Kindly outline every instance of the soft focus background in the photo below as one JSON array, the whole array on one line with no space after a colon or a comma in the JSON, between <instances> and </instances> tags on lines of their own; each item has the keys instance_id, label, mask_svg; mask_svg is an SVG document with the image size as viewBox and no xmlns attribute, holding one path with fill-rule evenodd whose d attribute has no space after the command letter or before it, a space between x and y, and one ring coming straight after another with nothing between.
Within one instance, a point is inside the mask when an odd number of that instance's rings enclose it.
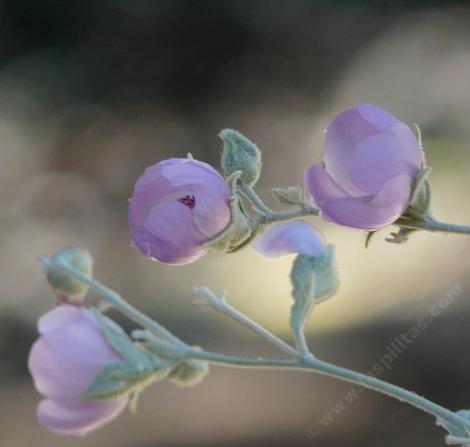
<instances>
[{"instance_id":1,"label":"soft focus background","mask_svg":"<svg viewBox=\"0 0 470 447\"><path fill-rule=\"evenodd\" d=\"M115 423L80 441L47 433L35 420L35 406L40 396L34 391L26 367L27 352L35 337L35 319L55 304L34 257L70 244L88 248L96 259L96 276L190 342L213 350L249 355L275 355L274 350L233 323L193 305L190 290L195 284L228 289L231 302L276 332L288 337L289 273L292 257L270 262L249 249L230 256L204 259L195 264L178 268L150 262L129 245L126 205L135 181L147 165L191 151L195 157L216 164L222 147L216 134L224 127L239 129L263 149L264 171L258 189L271 205L270 187L301 184L304 169L321 158L323 131L336 113L361 101L380 105L407 122L421 124L428 163L432 166L433 202L436 217L451 222L470 223L470 6L469 2L409 1L282 1L84 0L73 2L54 0L4 0L0 2L0 443L1 447L107 446L120 447L189 446L442 446L444 433L427 414L367 391L351 397L350 386L329 379L301 373L245 371L215 368L203 384L188 390L165 383L156 384L143 396L137 417L127 413ZM308 328L312 347L323 358L366 372L386 355L392 341L406 333L439 306L442 310L381 376L453 409L470 408L470 360L468 351L470 304L469 254L470 236L415 234L405 246L384 243L387 231L380 232L366 251L362 233L319 223L336 247L343 288L336 297L318 307Z\"/></svg>"}]
</instances>

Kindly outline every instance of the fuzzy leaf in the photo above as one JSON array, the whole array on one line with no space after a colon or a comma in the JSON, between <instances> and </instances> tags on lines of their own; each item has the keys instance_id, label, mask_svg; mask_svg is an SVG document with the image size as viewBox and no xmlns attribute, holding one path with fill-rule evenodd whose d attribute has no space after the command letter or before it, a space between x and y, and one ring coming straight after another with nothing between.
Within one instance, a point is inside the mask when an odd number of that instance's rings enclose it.
<instances>
[{"instance_id":1,"label":"fuzzy leaf","mask_svg":"<svg viewBox=\"0 0 470 447\"><path fill-rule=\"evenodd\" d=\"M291 279L293 287L292 294L294 299L294 303L291 308L291 316L290 320L292 329L295 337L302 331L313 309L314 305L332 296L336 291L339 285L334 257L334 246L328 245L322 255L316 258L303 255L298 255L294 262L291 274Z\"/></svg>"}]
</instances>

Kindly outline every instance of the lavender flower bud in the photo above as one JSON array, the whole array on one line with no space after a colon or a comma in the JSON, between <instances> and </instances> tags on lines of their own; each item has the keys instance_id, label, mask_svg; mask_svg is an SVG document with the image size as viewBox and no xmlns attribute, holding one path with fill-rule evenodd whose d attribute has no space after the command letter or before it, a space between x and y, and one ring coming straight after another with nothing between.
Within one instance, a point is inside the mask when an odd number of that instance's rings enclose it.
<instances>
[{"instance_id":1,"label":"lavender flower bud","mask_svg":"<svg viewBox=\"0 0 470 447\"><path fill-rule=\"evenodd\" d=\"M174 367L171 371L168 377L172 382L181 386L187 387L196 385L200 383L209 372L209 364L202 360L194 359L190 359L181 362Z\"/></svg>"},{"instance_id":2,"label":"lavender flower bud","mask_svg":"<svg viewBox=\"0 0 470 447\"><path fill-rule=\"evenodd\" d=\"M89 286L68 274L55 270L48 270L46 276L50 285L58 297L60 301L72 304L81 304L85 295L89 291ZM64 262L85 275L90 278L93 276L93 260L89 252L83 249L67 247L60 250L52 256L52 261L59 261Z\"/></svg>"},{"instance_id":3,"label":"lavender flower bud","mask_svg":"<svg viewBox=\"0 0 470 447\"><path fill-rule=\"evenodd\" d=\"M86 392L102 369L108 365L122 362L123 358L109 345L93 313L89 310L69 305L64 305L56 308L40 318L38 324L40 336L33 346L29 355L28 365L38 391L46 397L38 404L37 415L40 423L51 431L69 435L82 436L114 419L124 410L128 402L128 396L124 395L108 400L82 400L81 396Z\"/></svg>"},{"instance_id":4,"label":"lavender flower bud","mask_svg":"<svg viewBox=\"0 0 470 447\"><path fill-rule=\"evenodd\" d=\"M424 162L421 147L415 135L409 127L384 110L373 105L359 104L356 108L347 110L336 117L327 129L323 161L323 165L313 165L305 172L305 181L307 188L321 211L324 220L353 228L368 230L375 230L389 225L399 218L407 209L410 203L413 185L423 167Z\"/></svg>"},{"instance_id":5,"label":"lavender flower bud","mask_svg":"<svg viewBox=\"0 0 470 447\"><path fill-rule=\"evenodd\" d=\"M207 164L196 160L183 158L172 158L150 166L136 182L134 192L129 204L129 223L132 241L139 250L146 256L166 263L178 265L190 263L200 258L205 254L204 245L219 234L229 225L231 218L229 201L231 191L226 181L214 168Z\"/></svg>"}]
</instances>

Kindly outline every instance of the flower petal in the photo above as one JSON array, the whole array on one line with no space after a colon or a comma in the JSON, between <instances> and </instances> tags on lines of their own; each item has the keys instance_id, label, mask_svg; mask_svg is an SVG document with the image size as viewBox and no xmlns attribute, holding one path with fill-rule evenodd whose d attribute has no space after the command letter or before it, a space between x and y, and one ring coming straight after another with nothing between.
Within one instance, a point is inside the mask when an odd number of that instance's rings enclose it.
<instances>
[{"instance_id":1,"label":"flower petal","mask_svg":"<svg viewBox=\"0 0 470 447\"><path fill-rule=\"evenodd\" d=\"M45 334L59 329L66 325L75 321L82 318L81 312L79 308L75 306L69 305L61 305L48 312L39 318L38 323L38 330L40 334Z\"/></svg>"},{"instance_id":2,"label":"flower petal","mask_svg":"<svg viewBox=\"0 0 470 447\"><path fill-rule=\"evenodd\" d=\"M230 222L231 218L231 212L228 200L231 194L230 190L227 184L223 182L224 184L213 185L213 189L203 188L199 188L195 193L196 205L192 211L195 224L201 233L205 235L208 239L212 239L226 228Z\"/></svg>"},{"instance_id":3,"label":"flower petal","mask_svg":"<svg viewBox=\"0 0 470 447\"><path fill-rule=\"evenodd\" d=\"M33 344L28 360L28 366L34 381L35 387L40 393L49 397L62 399L67 398L73 399L82 394L87 390L102 367L96 364L88 364L70 359L65 359L53 351L45 342L43 336Z\"/></svg>"},{"instance_id":4,"label":"flower petal","mask_svg":"<svg viewBox=\"0 0 470 447\"><path fill-rule=\"evenodd\" d=\"M387 181L381 190L372 200L368 201L353 198L347 199L342 199L326 203L321 207L322 215L326 220L350 227L366 230L374 230L385 227L392 223L401 216L408 206L413 180L409 175L399 175Z\"/></svg>"},{"instance_id":5,"label":"flower petal","mask_svg":"<svg viewBox=\"0 0 470 447\"><path fill-rule=\"evenodd\" d=\"M382 131L386 130L395 125L399 123L399 120L387 111L381 108L374 105L368 104L359 103L356 108L361 115L363 119L370 123L375 129Z\"/></svg>"},{"instance_id":6,"label":"flower petal","mask_svg":"<svg viewBox=\"0 0 470 447\"><path fill-rule=\"evenodd\" d=\"M401 174L407 174L413 178L417 175L421 168L422 163L421 154L421 150L415 136L408 126L402 123L399 123L387 131L378 135L374 135L367 138L358 144L355 149L352 157L350 174L355 185L360 189L370 194L376 194L383 186L387 180Z\"/></svg>"},{"instance_id":7,"label":"flower petal","mask_svg":"<svg viewBox=\"0 0 470 447\"><path fill-rule=\"evenodd\" d=\"M129 223L132 239L137 248L146 256L173 264L185 264L196 260L204 255L203 244L217 235L229 224L231 215L228 201L231 194L230 188L225 180L216 170L206 163L190 159L174 158L162 161L148 168L137 182L129 206Z\"/></svg>"},{"instance_id":8,"label":"flower petal","mask_svg":"<svg viewBox=\"0 0 470 447\"><path fill-rule=\"evenodd\" d=\"M315 228L311 225L300 220L278 223L270 226L265 232L258 236L252 244L256 251L268 257L273 258L293 253L299 253L307 256L316 257L322 254L325 247L325 240L322 234Z\"/></svg>"},{"instance_id":9,"label":"flower petal","mask_svg":"<svg viewBox=\"0 0 470 447\"><path fill-rule=\"evenodd\" d=\"M220 173L207 163L191 159L171 159L157 164L162 166L162 174L172 185L175 189L188 188L192 189L198 186L208 187L211 188L216 185L220 187L225 186L228 190L228 186Z\"/></svg>"},{"instance_id":10,"label":"flower petal","mask_svg":"<svg viewBox=\"0 0 470 447\"><path fill-rule=\"evenodd\" d=\"M100 329L91 324L84 324L80 322L70 324L59 331L55 331L42 336L42 338L49 349L65 361L71 360L89 364L100 365L122 361L122 358L108 343Z\"/></svg>"},{"instance_id":11,"label":"flower petal","mask_svg":"<svg viewBox=\"0 0 470 447\"><path fill-rule=\"evenodd\" d=\"M199 231L194 222L193 217L192 210L183 204L177 201L175 197L161 203L150 210L145 220L144 225L142 230L133 232L133 240L142 252L161 261L176 264L183 264L196 260L204 255L204 251L201 246L207 238Z\"/></svg>"},{"instance_id":12,"label":"flower petal","mask_svg":"<svg viewBox=\"0 0 470 447\"><path fill-rule=\"evenodd\" d=\"M351 197L328 173L322 165L312 165L305 173L305 184L316 204L321 207L326 203L335 200L350 198Z\"/></svg>"},{"instance_id":13,"label":"flower petal","mask_svg":"<svg viewBox=\"0 0 470 447\"><path fill-rule=\"evenodd\" d=\"M338 183L352 196L360 196L364 194L351 180L350 175L351 162L354 149L359 142L372 135L378 133L378 130L362 117L358 110L354 109L350 109L341 113L335 118L327 129L325 142L323 159L326 169L332 178Z\"/></svg>"},{"instance_id":14,"label":"flower petal","mask_svg":"<svg viewBox=\"0 0 470 447\"><path fill-rule=\"evenodd\" d=\"M63 434L75 436L82 436L116 418L125 408L127 404L127 397L110 400L90 401L59 401L48 399L43 400L38 404L37 414L39 422L45 427L51 431Z\"/></svg>"}]
</instances>

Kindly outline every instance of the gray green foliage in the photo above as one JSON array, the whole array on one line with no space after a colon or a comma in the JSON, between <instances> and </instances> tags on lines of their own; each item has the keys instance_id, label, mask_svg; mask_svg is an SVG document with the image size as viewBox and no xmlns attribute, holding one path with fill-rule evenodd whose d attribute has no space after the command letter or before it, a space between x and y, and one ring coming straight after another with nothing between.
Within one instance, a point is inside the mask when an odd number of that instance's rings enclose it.
<instances>
[{"instance_id":1,"label":"gray green foliage","mask_svg":"<svg viewBox=\"0 0 470 447\"><path fill-rule=\"evenodd\" d=\"M334 246L328 245L321 256L317 257L311 257L299 254L294 262L291 274L291 280L293 287L292 294L294 299L294 303L291 308L291 316L290 320L292 329L296 339L302 331L313 309L314 305L328 298L334 294L338 288L339 284L334 256Z\"/></svg>"}]
</instances>

